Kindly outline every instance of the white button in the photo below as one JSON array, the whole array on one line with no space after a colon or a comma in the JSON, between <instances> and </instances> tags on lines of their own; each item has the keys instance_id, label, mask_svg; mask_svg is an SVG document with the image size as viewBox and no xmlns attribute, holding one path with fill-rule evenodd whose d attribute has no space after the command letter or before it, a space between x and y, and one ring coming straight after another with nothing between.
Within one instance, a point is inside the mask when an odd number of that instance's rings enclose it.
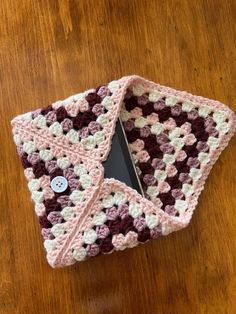
<instances>
[{"instance_id":1,"label":"white button","mask_svg":"<svg viewBox=\"0 0 236 314\"><path fill-rule=\"evenodd\" d=\"M68 185L68 182L66 178L62 176L58 176L54 178L51 182L51 188L52 188L54 192L58 193L62 193L63 192L67 189Z\"/></svg>"}]
</instances>

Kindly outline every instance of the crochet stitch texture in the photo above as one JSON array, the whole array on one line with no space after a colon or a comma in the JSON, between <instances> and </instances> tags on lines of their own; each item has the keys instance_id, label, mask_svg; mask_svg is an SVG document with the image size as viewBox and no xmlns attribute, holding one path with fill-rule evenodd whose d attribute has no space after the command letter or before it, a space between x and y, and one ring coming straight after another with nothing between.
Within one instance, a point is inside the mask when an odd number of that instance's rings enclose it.
<instances>
[{"instance_id":1,"label":"crochet stitch texture","mask_svg":"<svg viewBox=\"0 0 236 314\"><path fill-rule=\"evenodd\" d=\"M228 107L219 102L161 86L137 76L128 76L57 102L47 107L18 116L12 120L13 135L35 205L35 209L40 225L49 264L53 267L62 267L104 253L110 253L115 250L122 250L183 228L188 225L207 177L212 167L236 130L236 116ZM110 149L117 119L120 115L135 164L145 194L145 198L122 182L105 178L102 162L106 160ZM51 182L55 177L65 177L69 186L60 194L52 189Z\"/></svg>"}]
</instances>

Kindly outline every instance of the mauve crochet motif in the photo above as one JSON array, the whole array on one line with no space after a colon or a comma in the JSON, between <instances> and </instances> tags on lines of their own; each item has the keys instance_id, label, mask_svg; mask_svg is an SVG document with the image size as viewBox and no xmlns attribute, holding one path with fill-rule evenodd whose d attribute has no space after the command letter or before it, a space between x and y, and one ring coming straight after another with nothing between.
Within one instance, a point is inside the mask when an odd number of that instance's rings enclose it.
<instances>
[{"instance_id":1,"label":"mauve crochet motif","mask_svg":"<svg viewBox=\"0 0 236 314\"><path fill-rule=\"evenodd\" d=\"M133 74L111 82L106 86L101 86L70 97L44 108L18 116L12 120L13 134L32 196L40 225L49 264L53 267L61 267L96 256L101 253L110 253L115 250L122 250L183 228L188 225L209 172L222 151L226 147L236 128L236 117L230 109L219 102L161 86ZM131 152L145 195L144 197L120 181L105 178L102 162L106 160L110 149L117 119L120 115ZM64 177L69 184L63 193L55 192L51 186L51 181L58 176Z\"/></svg>"}]
</instances>

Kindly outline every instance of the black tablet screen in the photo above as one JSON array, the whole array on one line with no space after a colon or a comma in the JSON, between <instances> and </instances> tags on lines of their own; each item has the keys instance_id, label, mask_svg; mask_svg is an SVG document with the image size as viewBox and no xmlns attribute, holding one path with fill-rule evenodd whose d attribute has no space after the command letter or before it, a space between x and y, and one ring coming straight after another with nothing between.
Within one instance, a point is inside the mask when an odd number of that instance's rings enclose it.
<instances>
[{"instance_id":1,"label":"black tablet screen","mask_svg":"<svg viewBox=\"0 0 236 314\"><path fill-rule=\"evenodd\" d=\"M141 194L143 194L140 182L128 147L128 142L126 141L125 134L123 128L119 119L118 119L114 136L113 135L111 149L107 159L103 164L105 171L105 178L112 178L116 179L125 183L136 190Z\"/></svg>"}]
</instances>

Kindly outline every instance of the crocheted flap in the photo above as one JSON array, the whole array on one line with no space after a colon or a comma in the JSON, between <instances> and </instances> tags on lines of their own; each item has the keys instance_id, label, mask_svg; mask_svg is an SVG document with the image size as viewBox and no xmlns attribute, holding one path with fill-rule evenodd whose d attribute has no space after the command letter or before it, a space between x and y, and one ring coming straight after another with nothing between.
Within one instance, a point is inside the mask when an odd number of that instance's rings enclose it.
<instances>
[{"instance_id":1,"label":"crocheted flap","mask_svg":"<svg viewBox=\"0 0 236 314\"><path fill-rule=\"evenodd\" d=\"M68 265L95 255L123 249L182 228L188 224L205 181L213 165L235 131L235 116L229 108L218 102L164 87L136 76L130 76L70 97L63 101L59 101L46 108L40 109L17 117L12 121L14 138L23 165L42 230L48 261L53 267ZM121 182L111 179L104 179L102 162L106 159L110 149L117 119L120 115L133 158L145 194L145 198ZM61 192L52 188L52 183L55 178L64 178L68 187Z\"/></svg>"}]
</instances>

